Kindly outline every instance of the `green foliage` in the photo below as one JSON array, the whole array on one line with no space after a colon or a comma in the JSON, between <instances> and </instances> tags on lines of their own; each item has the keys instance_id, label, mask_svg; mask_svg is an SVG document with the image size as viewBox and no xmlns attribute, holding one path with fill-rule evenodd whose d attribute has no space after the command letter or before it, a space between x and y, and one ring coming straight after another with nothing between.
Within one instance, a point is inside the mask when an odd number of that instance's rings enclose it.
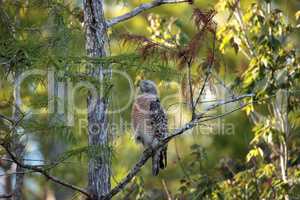
<instances>
[{"instance_id":1,"label":"green foliage","mask_svg":"<svg viewBox=\"0 0 300 200\"><path fill-rule=\"evenodd\" d=\"M219 1L216 7L219 12L227 11L227 23L219 28L217 36L220 43L219 48L222 53L227 54L232 47L237 55L242 54L248 61L246 69L237 77L236 82L241 84L234 85L234 89L241 92L254 93L255 98L243 102L249 105L244 109L249 117L258 118L258 122L254 121L253 130L254 135L249 144L250 149L243 162L239 163L232 160L221 162L220 170L222 176L216 177L217 170L212 170L214 175L203 167L203 157L198 145L192 145L192 153L195 157L188 166L194 166L186 168L190 177L185 177L180 182L177 198L200 199L276 199L297 198L300 192L298 184L293 181L298 171L299 158L293 152L297 151L298 138L296 136L299 124L297 114L300 108L294 103L298 96L292 91L299 88L300 59L295 50L295 41L294 34L298 32L298 27L287 20L285 14L279 9L272 9L271 1L253 3L246 11L240 8L239 1L228 1ZM287 139L294 137L294 141ZM283 174L282 170L288 171ZM292 126L288 126L291 121ZM287 155L286 151L291 152Z\"/></svg>"},{"instance_id":2,"label":"green foliage","mask_svg":"<svg viewBox=\"0 0 300 200\"><path fill-rule=\"evenodd\" d=\"M176 197L180 199L180 198L185 197L189 199L212 199L212 193L216 188L217 178L210 174L206 174L204 171L206 166L207 158L206 150L198 144L193 144L191 147L191 154L190 160L184 168L186 172L185 177L180 180L180 186L176 195Z\"/></svg>"},{"instance_id":3,"label":"green foliage","mask_svg":"<svg viewBox=\"0 0 300 200\"><path fill-rule=\"evenodd\" d=\"M265 5L255 3L251 5L242 17L238 4L234 6L227 6L234 16L229 20L228 25L221 28L218 32L218 37L221 41L220 50L224 52L227 47L233 47L237 53L240 51L250 59L248 69L241 75L242 83L242 88L247 92L254 92L259 98L263 97L267 97L276 93L277 90L291 88L299 75L299 58L296 54L294 49L290 42L289 37L293 32L297 31L297 28L286 20L284 15L281 10L277 9L264 8L271 5Z\"/></svg>"},{"instance_id":4,"label":"green foliage","mask_svg":"<svg viewBox=\"0 0 300 200\"><path fill-rule=\"evenodd\" d=\"M259 199L263 198L270 199L284 199L284 194L286 194L288 186L280 179L277 179L275 173L275 168L272 164L268 164L263 166L258 170L252 169L238 173L233 179L224 181L221 183L219 183L219 190L215 191L213 199Z\"/></svg>"},{"instance_id":5,"label":"green foliage","mask_svg":"<svg viewBox=\"0 0 300 200\"><path fill-rule=\"evenodd\" d=\"M298 30L297 27L288 21L281 10L277 9L272 9L272 1L254 3L243 14L238 1L220 1L219 7L220 11L228 10L231 14L228 23L218 31L218 37L221 42L220 49L224 54L228 47L233 47L236 53L241 53L250 60L247 68L238 78L241 83L237 88L241 91L248 92L252 92L256 95L254 99L244 103L252 103L245 109L248 116L259 115L263 116L263 121L255 123L253 128L254 136L250 144L252 146L246 158L247 162L251 163L252 168L246 171L236 174L233 179L226 181L221 185L222 191L225 189L225 199L237 198L240 199L260 199L264 198L269 199L284 199L290 192L288 184L286 180L289 173L283 173L282 170L292 170L293 168L286 163L285 159L289 160L287 151L293 151L292 142L288 142L287 138L295 131L288 126L289 120L284 116L294 113L292 110L297 108L292 106L288 91L295 89L299 86L299 79L300 67L299 56L295 53L295 48L292 44L293 39L292 34ZM253 102L257 102L261 105L254 105ZM269 112L262 111L267 107ZM258 110L265 114L257 114Z\"/></svg>"}]
</instances>

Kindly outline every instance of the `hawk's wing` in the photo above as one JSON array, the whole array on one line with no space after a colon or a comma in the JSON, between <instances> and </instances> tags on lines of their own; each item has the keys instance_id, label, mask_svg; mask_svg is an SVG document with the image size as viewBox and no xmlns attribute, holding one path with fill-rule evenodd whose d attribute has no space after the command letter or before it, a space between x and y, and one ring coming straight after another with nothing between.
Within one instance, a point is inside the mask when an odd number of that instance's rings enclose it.
<instances>
[{"instance_id":1,"label":"hawk's wing","mask_svg":"<svg viewBox=\"0 0 300 200\"><path fill-rule=\"evenodd\" d=\"M151 123L152 129L156 138L161 139L162 139L167 136L167 131L168 133L167 127L168 129L168 124L167 117L160 103L159 99L157 99L150 102L150 111Z\"/></svg>"},{"instance_id":2,"label":"hawk's wing","mask_svg":"<svg viewBox=\"0 0 300 200\"><path fill-rule=\"evenodd\" d=\"M150 110L151 124L153 132L155 138L159 141L166 137L167 137L168 133L168 129L167 131L168 125L167 116L162 107L158 98L155 100L150 102ZM167 165L167 145L157 150L153 157L152 164L152 170L153 175L157 175L159 171L159 167L160 168L164 169Z\"/></svg>"}]
</instances>

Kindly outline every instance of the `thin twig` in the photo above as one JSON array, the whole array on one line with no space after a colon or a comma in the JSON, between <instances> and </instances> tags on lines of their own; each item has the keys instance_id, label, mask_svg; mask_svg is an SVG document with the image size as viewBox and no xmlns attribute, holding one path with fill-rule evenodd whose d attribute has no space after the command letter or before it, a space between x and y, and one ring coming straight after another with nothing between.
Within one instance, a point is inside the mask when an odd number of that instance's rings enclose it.
<instances>
[{"instance_id":1,"label":"thin twig","mask_svg":"<svg viewBox=\"0 0 300 200\"><path fill-rule=\"evenodd\" d=\"M198 117L203 117L206 113L222 105L228 104L230 103L239 101L248 97L252 97L255 95L253 94L246 94L244 95L243 95L235 97L233 96L231 99L227 100L221 100L217 103L211 105L202 112L196 117L200 118ZM241 106L243 106L242 104Z\"/></svg>"},{"instance_id":2,"label":"thin twig","mask_svg":"<svg viewBox=\"0 0 300 200\"><path fill-rule=\"evenodd\" d=\"M31 171L16 172L11 172L11 173L6 171L6 173L0 174L0 177L7 176L9 176L19 174L28 174L33 173L35 172L31 170Z\"/></svg>"},{"instance_id":3,"label":"thin twig","mask_svg":"<svg viewBox=\"0 0 300 200\"><path fill-rule=\"evenodd\" d=\"M14 120L10 118L5 116L5 115L0 114L0 118L1 118L11 123L12 125L14 122Z\"/></svg>"},{"instance_id":4,"label":"thin twig","mask_svg":"<svg viewBox=\"0 0 300 200\"><path fill-rule=\"evenodd\" d=\"M210 75L212 71L213 63L214 65L215 55L216 39L216 30L214 30L213 37L212 58L210 58L210 60L207 73L202 87L194 104L195 108L199 102L202 95L204 91L206 84L208 81Z\"/></svg>"},{"instance_id":5,"label":"thin twig","mask_svg":"<svg viewBox=\"0 0 300 200\"><path fill-rule=\"evenodd\" d=\"M152 8L160 6L160 5L169 4L186 3L191 1L188 0L155 0L149 3L144 3L135 8L131 11L127 13L109 20L106 22L107 26L108 27L112 27L112 26L121 22L129 19L143 12Z\"/></svg>"},{"instance_id":6,"label":"thin twig","mask_svg":"<svg viewBox=\"0 0 300 200\"><path fill-rule=\"evenodd\" d=\"M196 115L195 111L194 98L192 84L191 70L192 64L192 59L189 59L187 63L188 67L188 82L189 86L190 98L190 102L191 106L190 104L192 111L192 119L194 119Z\"/></svg>"},{"instance_id":7,"label":"thin twig","mask_svg":"<svg viewBox=\"0 0 300 200\"><path fill-rule=\"evenodd\" d=\"M177 144L176 139L174 139L175 151L177 158L178 163L179 161L179 165L182 170L182 173L183 171L185 177L189 180L191 181L191 179L189 175L186 171L183 165L183 163L181 157L180 157Z\"/></svg>"},{"instance_id":8,"label":"thin twig","mask_svg":"<svg viewBox=\"0 0 300 200\"><path fill-rule=\"evenodd\" d=\"M168 200L172 200L172 198L166 184L163 178L162 180L162 184L168 198Z\"/></svg>"}]
</instances>

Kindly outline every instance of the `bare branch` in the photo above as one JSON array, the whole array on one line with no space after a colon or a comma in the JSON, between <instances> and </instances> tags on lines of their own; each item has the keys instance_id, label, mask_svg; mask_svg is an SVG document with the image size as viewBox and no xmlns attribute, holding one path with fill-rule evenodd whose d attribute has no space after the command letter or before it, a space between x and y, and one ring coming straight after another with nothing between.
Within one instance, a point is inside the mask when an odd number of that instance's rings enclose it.
<instances>
[{"instance_id":1,"label":"bare branch","mask_svg":"<svg viewBox=\"0 0 300 200\"><path fill-rule=\"evenodd\" d=\"M164 138L160 144L158 144L156 148L159 148L167 144L169 141L177 136L182 134L188 130L189 130L203 122L216 119L224 116L241 109L247 105L243 105L231 111L224 113L224 114L212 117L201 120L203 115L211 110L223 105L239 101L245 98L252 97L255 95L251 94L245 94L247 95L237 96L239 97L234 97L226 101L221 101L208 107L205 111L196 116L196 118L187 123L182 127L175 130L174 130L173 134L169 135L168 137ZM133 167L129 172L125 178L114 188L106 195L101 198L101 199L105 200L109 200L110 199L115 195L117 194L132 180L145 164L150 157L152 156L153 152L151 148L147 148L143 153L140 159L139 160Z\"/></svg>"},{"instance_id":2,"label":"bare branch","mask_svg":"<svg viewBox=\"0 0 300 200\"><path fill-rule=\"evenodd\" d=\"M143 12L152 8L157 7L161 5L168 4L174 4L181 3L192 2L189 0L155 0L149 3L144 3L139 6L135 8L131 11L123 15L119 16L107 21L107 23L106 21L107 27L112 27L112 26L121 22L129 19Z\"/></svg>"},{"instance_id":3,"label":"bare branch","mask_svg":"<svg viewBox=\"0 0 300 200\"><path fill-rule=\"evenodd\" d=\"M28 171L18 172L14 171L16 172L9 172L1 174L0 173L0 177L9 176L20 174L28 174L35 173L35 171L30 170L32 171L26 170Z\"/></svg>"},{"instance_id":4,"label":"bare branch","mask_svg":"<svg viewBox=\"0 0 300 200\"><path fill-rule=\"evenodd\" d=\"M212 58L210 60L207 73L204 81L203 84L202 88L201 88L197 98L194 104L194 105L196 109L197 104L198 104L203 93L207 82L208 82L208 80L212 71L213 63L214 65L215 56L216 40L216 30L214 30L213 37Z\"/></svg>"},{"instance_id":5,"label":"bare branch","mask_svg":"<svg viewBox=\"0 0 300 200\"><path fill-rule=\"evenodd\" d=\"M168 200L172 200L172 197L165 182L163 178L162 180L162 184L168 198Z\"/></svg>"},{"instance_id":6,"label":"bare branch","mask_svg":"<svg viewBox=\"0 0 300 200\"><path fill-rule=\"evenodd\" d=\"M239 101L248 97L254 97L254 94L247 94L243 95L235 97L233 96L231 99L227 100L219 100L219 102L211 105L205 109L206 110L197 115L197 118L203 117L203 115L210 111L211 110L212 110L223 105Z\"/></svg>"},{"instance_id":7,"label":"bare branch","mask_svg":"<svg viewBox=\"0 0 300 200\"><path fill-rule=\"evenodd\" d=\"M5 116L5 115L0 114L0 118L1 118L11 123L12 125L14 122L14 120L10 118Z\"/></svg>"},{"instance_id":8,"label":"bare branch","mask_svg":"<svg viewBox=\"0 0 300 200\"><path fill-rule=\"evenodd\" d=\"M44 169L36 166L23 164L23 162L20 162L16 156L10 150L7 144L1 144L1 145L6 151L13 161L16 164L21 167L25 169L28 169L41 174L43 175L50 180L54 182L64 186L68 188L72 189L81 193L88 197L90 197L90 194L84 189L66 182L61 180L56 177L51 175Z\"/></svg>"},{"instance_id":9,"label":"bare branch","mask_svg":"<svg viewBox=\"0 0 300 200\"><path fill-rule=\"evenodd\" d=\"M12 194L1 194L0 197L0 199L5 198L3 199L8 199L12 197Z\"/></svg>"},{"instance_id":10,"label":"bare branch","mask_svg":"<svg viewBox=\"0 0 300 200\"><path fill-rule=\"evenodd\" d=\"M194 98L192 84L191 70L192 64L192 59L189 59L188 63L187 61L188 67L188 80L189 88L190 98L190 102L191 106L190 104L192 111L192 119L194 119L196 115L195 110L196 108L194 102Z\"/></svg>"}]
</instances>

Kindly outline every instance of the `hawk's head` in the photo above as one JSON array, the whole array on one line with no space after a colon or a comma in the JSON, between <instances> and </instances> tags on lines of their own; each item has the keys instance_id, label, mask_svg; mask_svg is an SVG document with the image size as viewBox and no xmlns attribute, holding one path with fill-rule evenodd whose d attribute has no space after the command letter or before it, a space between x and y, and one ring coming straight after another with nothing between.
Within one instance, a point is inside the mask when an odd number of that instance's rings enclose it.
<instances>
[{"instance_id":1,"label":"hawk's head","mask_svg":"<svg viewBox=\"0 0 300 200\"><path fill-rule=\"evenodd\" d=\"M139 85L140 89L139 89L141 93L145 93L155 95L157 95L157 91L156 86L154 82L150 80L143 80L141 81L140 81Z\"/></svg>"}]
</instances>

